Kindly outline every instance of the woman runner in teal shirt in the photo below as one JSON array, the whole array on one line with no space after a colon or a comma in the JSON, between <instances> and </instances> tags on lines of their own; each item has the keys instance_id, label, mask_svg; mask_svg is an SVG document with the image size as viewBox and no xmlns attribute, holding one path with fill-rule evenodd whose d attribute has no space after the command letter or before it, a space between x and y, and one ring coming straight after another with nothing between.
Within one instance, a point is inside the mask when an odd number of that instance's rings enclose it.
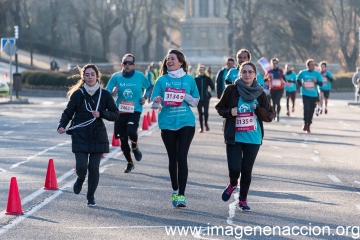
<instances>
[{"instance_id":1,"label":"woman runner in teal shirt","mask_svg":"<svg viewBox=\"0 0 360 240\"><path fill-rule=\"evenodd\" d=\"M170 50L163 60L160 76L155 84L151 98L152 103L151 107L155 109L159 108L161 103L161 110L158 117L158 124L161 131L161 135L168 154L169 162L169 171L173 190L172 197L172 203L174 207L186 207L185 190L188 175L187 156L195 131L195 116L190 108L197 106L199 99L199 93L194 78L187 74L188 70L188 66L183 53L177 50Z\"/></svg>"}]
</instances>

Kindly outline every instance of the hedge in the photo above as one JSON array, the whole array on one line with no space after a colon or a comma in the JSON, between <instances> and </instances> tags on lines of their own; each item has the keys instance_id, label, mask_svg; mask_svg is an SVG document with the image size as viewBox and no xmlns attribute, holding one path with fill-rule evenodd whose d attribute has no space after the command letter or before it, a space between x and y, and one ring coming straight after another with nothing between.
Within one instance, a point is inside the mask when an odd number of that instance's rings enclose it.
<instances>
[{"instance_id":1,"label":"hedge","mask_svg":"<svg viewBox=\"0 0 360 240\"><path fill-rule=\"evenodd\" d=\"M53 89L63 89L73 85L79 80L79 77L69 78L70 73L62 72L45 72L29 70L22 72L22 82L24 87L30 88ZM340 74L334 74L334 81L332 84L332 91L353 91L354 88L352 84L352 79L353 73L342 73ZM100 79L105 87L111 76L104 74Z\"/></svg>"},{"instance_id":2,"label":"hedge","mask_svg":"<svg viewBox=\"0 0 360 240\"><path fill-rule=\"evenodd\" d=\"M76 75L70 76L70 73L54 72L45 72L32 70L28 70L21 73L22 75L22 79L23 87L31 88L50 89L55 89L57 90L67 88L75 84L80 79L79 75L75 76ZM105 87L111 77L111 75L102 75L101 80Z\"/></svg>"}]
</instances>

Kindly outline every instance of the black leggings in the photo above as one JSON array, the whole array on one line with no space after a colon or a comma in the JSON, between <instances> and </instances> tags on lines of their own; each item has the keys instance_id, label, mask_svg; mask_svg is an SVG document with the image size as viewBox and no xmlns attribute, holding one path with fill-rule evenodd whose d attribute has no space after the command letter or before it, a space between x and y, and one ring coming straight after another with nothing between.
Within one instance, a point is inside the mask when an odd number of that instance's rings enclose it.
<instances>
[{"instance_id":1,"label":"black leggings","mask_svg":"<svg viewBox=\"0 0 360 240\"><path fill-rule=\"evenodd\" d=\"M313 115L316 107L316 102L320 101L318 97L311 97L302 95L303 100L304 118L304 123L310 125L312 122Z\"/></svg>"},{"instance_id":2,"label":"black leggings","mask_svg":"<svg viewBox=\"0 0 360 240\"><path fill-rule=\"evenodd\" d=\"M246 200L251 181L251 176L254 163L258 152L260 148L260 144L255 144L241 143L237 142L233 145L227 144L226 147L228 165L230 182L233 186L236 185L241 172L240 185L240 196L242 200Z\"/></svg>"},{"instance_id":3,"label":"black leggings","mask_svg":"<svg viewBox=\"0 0 360 240\"><path fill-rule=\"evenodd\" d=\"M284 90L285 89L281 89L279 90L271 90L270 93L271 97L274 110L276 110L276 116L279 116L280 114L281 107L280 104L281 98L283 94Z\"/></svg>"},{"instance_id":4,"label":"black leggings","mask_svg":"<svg viewBox=\"0 0 360 240\"><path fill-rule=\"evenodd\" d=\"M205 99L203 100L199 100L197 107L199 115L200 128L203 129L203 116L204 114L205 126L207 126L207 125L209 113L209 105L210 99ZM203 113L203 109L204 107L204 111Z\"/></svg>"},{"instance_id":5,"label":"black leggings","mask_svg":"<svg viewBox=\"0 0 360 240\"><path fill-rule=\"evenodd\" d=\"M99 180L99 166L102 154L103 153L93 153L77 152L75 153L76 165L76 173L80 181L84 181L86 177L87 171L89 172L88 179L88 187L87 198L90 199L94 198L94 194L97 188Z\"/></svg>"},{"instance_id":6,"label":"black leggings","mask_svg":"<svg viewBox=\"0 0 360 240\"><path fill-rule=\"evenodd\" d=\"M139 126L140 117L141 113L140 112L136 112L134 113L122 114L121 113L119 118L115 123L115 133L117 138L121 137L120 138L121 144L121 149L125 157L128 162L132 162L131 154L131 150L128 143L129 137L130 139L131 143L136 145L138 140L137 130Z\"/></svg>"},{"instance_id":7,"label":"black leggings","mask_svg":"<svg viewBox=\"0 0 360 240\"><path fill-rule=\"evenodd\" d=\"M295 103L296 91L292 92L287 92L286 90L286 101L287 111L289 111L289 101L291 98L292 104L292 108L296 107L295 106Z\"/></svg>"},{"instance_id":8,"label":"black leggings","mask_svg":"<svg viewBox=\"0 0 360 240\"><path fill-rule=\"evenodd\" d=\"M187 126L175 131L169 130L161 130L161 135L168 154L169 160L169 171L173 190L179 190L179 195L184 195L187 180L188 172L187 159L188 153L193 137L195 133L195 127Z\"/></svg>"}]
</instances>

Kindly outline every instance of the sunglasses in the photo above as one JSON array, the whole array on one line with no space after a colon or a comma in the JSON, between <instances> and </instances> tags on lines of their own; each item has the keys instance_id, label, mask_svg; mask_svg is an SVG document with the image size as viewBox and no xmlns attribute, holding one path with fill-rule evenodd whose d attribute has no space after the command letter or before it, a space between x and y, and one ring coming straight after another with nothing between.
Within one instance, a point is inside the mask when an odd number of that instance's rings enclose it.
<instances>
[{"instance_id":1,"label":"sunglasses","mask_svg":"<svg viewBox=\"0 0 360 240\"><path fill-rule=\"evenodd\" d=\"M250 70L246 71L248 70L242 70L242 74L247 74L247 73L252 74L256 71Z\"/></svg>"},{"instance_id":2,"label":"sunglasses","mask_svg":"<svg viewBox=\"0 0 360 240\"><path fill-rule=\"evenodd\" d=\"M129 61L125 61L121 64L128 65L134 65L134 62Z\"/></svg>"}]
</instances>

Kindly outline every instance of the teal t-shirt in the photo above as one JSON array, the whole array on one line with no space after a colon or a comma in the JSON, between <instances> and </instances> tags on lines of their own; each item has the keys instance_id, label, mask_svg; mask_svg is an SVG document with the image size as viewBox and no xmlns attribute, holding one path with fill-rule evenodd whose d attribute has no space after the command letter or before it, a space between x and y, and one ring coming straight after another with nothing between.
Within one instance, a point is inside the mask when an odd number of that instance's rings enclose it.
<instances>
[{"instance_id":1,"label":"teal t-shirt","mask_svg":"<svg viewBox=\"0 0 360 240\"><path fill-rule=\"evenodd\" d=\"M329 82L328 77L333 78L332 74L328 71L324 72L326 73L320 74L322 75L322 79L323 85L321 87L319 86L320 89L326 91L330 91L332 86L330 80Z\"/></svg>"},{"instance_id":2,"label":"teal t-shirt","mask_svg":"<svg viewBox=\"0 0 360 240\"><path fill-rule=\"evenodd\" d=\"M222 79L222 88L224 91L225 87L225 80L227 75L229 71L228 69L224 69Z\"/></svg>"},{"instance_id":3,"label":"teal t-shirt","mask_svg":"<svg viewBox=\"0 0 360 240\"><path fill-rule=\"evenodd\" d=\"M232 68L227 74L225 78L225 80L229 81L230 82L234 82L239 76L238 77L239 73L239 70L236 68ZM256 79L261 86L264 86L264 82L263 78L258 70L256 70L257 74Z\"/></svg>"},{"instance_id":4,"label":"teal t-shirt","mask_svg":"<svg viewBox=\"0 0 360 240\"><path fill-rule=\"evenodd\" d=\"M231 69L230 69L225 78L226 81L230 82L234 82L238 77L239 70L237 68L233 68Z\"/></svg>"},{"instance_id":5,"label":"teal t-shirt","mask_svg":"<svg viewBox=\"0 0 360 240\"><path fill-rule=\"evenodd\" d=\"M258 120L254 111L254 104L259 104L257 99L250 102L245 102L240 96L238 103L238 115L236 119L236 129L240 128L243 130L235 132L235 142L247 143L252 144L261 144L262 136L261 128Z\"/></svg>"},{"instance_id":6,"label":"teal t-shirt","mask_svg":"<svg viewBox=\"0 0 360 240\"><path fill-rule=\"evenodd\" d=\"M186 94L188 94L195 98L199 98L199 93L197 88L196 83L193 77L187 74L180 78L172 78L166 74L160 77L159 77L154 87L151 97L151 102L156 96L161 96L163 99L162 103L162 108L159 114L158 119L158 124L160 129L177 130L183 127L188 126L195 126L195 116L189 105L186 101L182 101L181 106L164 106L165 91L167 87L168 88L185 89Z\"/></svg>"},{"instance_id":7,"label":"teal t-shirt","mask_svg":"<svg viewBox=\"0 0 360 240\"><path fill-rule=\"evenodd\" d=\"M322 82L322 78L321 74L317 71L309 71L308 69L304 69L303 71L302 69L296 77L296 79L301 81L302 85L301 90L301 95L312 97L317 97L318 95L317 87L318 85L314 83L312 83L309 81L314 79L314 77L317 81L318 82Z\"/></svg>"},{"instance_id":8,"label":"teal t-shirt","mask_svg":"<svg viewBox=\"0 0 360 240\"><path fill-rule=\"evenodd\" d=\"M295 92L296 90L296 75L292 70L291 73L287 73L283 76L285 76L286 83L285 84L285 91L290 92Z\"/></svg>"},{"instance_id":9,"label":"teal t-shirt","mask_svg":"<svg viewBox=\"0 0 360 240\"><path fill-rule=\"evenodd\" d=\"M134 103L134 112L142 112L143 108L141 104L141 99L143 95L143 89L146 89L150 87L150 84L148 80L142 72L135 71L134 75L130 78L125 78L122 74L122 72L118 72L113 74L108 83L105 89L111 92L116 85L118 88L116 103L117 107L119 107L120 102Z\"/></svg>"}]
</instances>

